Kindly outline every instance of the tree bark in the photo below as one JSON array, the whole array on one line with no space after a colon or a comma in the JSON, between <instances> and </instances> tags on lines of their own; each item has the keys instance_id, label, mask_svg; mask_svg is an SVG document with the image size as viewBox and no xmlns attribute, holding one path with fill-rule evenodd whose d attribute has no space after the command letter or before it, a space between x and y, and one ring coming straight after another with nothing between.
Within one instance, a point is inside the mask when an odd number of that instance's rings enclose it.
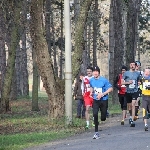
<instances>
[{"instance_id":1,"label":"tree bark","mask_svg":"<svg viewBox=\"0 0 150 150\"><path fill-rule=\"evenodd\" d=\"M5 75L6 63L6 54L5 47L6 29L5 24L6 22L5 17L5 13L3 5L0 5L0 71L1 73L0 86L3 87L4 75ZM0 99L1 97L2 87L1 89L0 87ZM1 99L0 102L1 104Z\"/></svg>"},{"instance_id":2,"label":"tree bark","mask_svg":"<svg viewBox=\"0 0 150 150\"><path fill-rule=\"evenodd\" d=\"M52 34L53 40L53 65L55 76L58 77L58 71L57 58L56 59L57 55L57 48L55 42L56 41L55 34L54 21L54 17L53 19L54 15L52 13L51 15L51 24L52 30L53 36Z\"/></svg>"},{"instance_id":3,"label":"tree bark","mask_svg":"<svg viewBox=\"0 0 150 150\"><path fill-rule=\"evenodd\" d=\"M60 79L63 79L63 4L62 0L61 1L61 38L60 51L60 68L59 75Z\"/></svg>"},{"instance_id":4,"label":"tree bark","mask_svg":"<svg viewBox=\"0 0 150 150\"><path fill-rule=\"evenodd\" d=\"M17 88L17 96L22 96L22 92L21 79L22 71L21 64L22 62L21 57L22 59L21 55L20 46L19 44L16 50L15 68L16 74L15 72L16 76L16 81L15 79L16 83L17 87L16 85Z\"/></svg>"},{"instance_id":5,"label":"tree bark","mask_svg":"<svg viewBox=\"0 0 150 150\"><path fill-rule=\"evenodd\" d=\"M38 69L36 61L36 56L34 48L32 53L33 63L33 77L32 92L32 111L39 111L38 102Z\"/></svg>"},{"instance_id":6,"label":"tree bark","mask_svg":"<svg viewBox=\"0 0 150 150\"><path fill-rule=\"evenodd\" d=\"M48 113L49 115L49 119L55 119L60 117L64 115L64 83L59 82L59 84L57 84L56 78L55 78L51 60L49 56L48 47L45 40L42 27L42 15L43 9L42 11L43 5L43 1L41 0L32 0L31 3L31 18L30 31L34 49L37 57L37 61L38 69L45 87L46 91L48 95L49 107Z\"/></svg>"},{"instance_id":7,"label":"tree bark","mask_svg":"<svg viewBox=\"0 0 150 150\"><path fill-rule=\"evenodd\" d=\"M21 37L22 45L21 51L22 59L22 66L21 64L22 72L22 77L21 75L22 83L22 94L24 97L28 97L29 95L29 91L28 76L27 61L27 52L26 41L27 21L27 6L28 8L27 1L25 0L23 1L23 5L24 7L22 9L22 26L23 32Z\"/></svg>"},{"instance_id":8,"label":"tree bark","mask_svg":"<svg viewBox=\"0 0 150 150\"><path fill-rule=\"evenodd\" d=\"M20 12L20 0L19 2L14 1L11 3L8 2L7 4L11 10L12 12L11 20L12 22L11 26L12 24L11 36L10 49L8 51L8 56L6 72L4 82L2 96L1 110L4 112L5 110L6 112L10 110L9 99L11 90L11 86L14 72L15 62L16 51L19 41L19 28Z\"/></svg>"},{"instance_id":9,"label":"tree bark","mask_svg":"<svg viewBox=\"0 0 150 150\"><path fill-rule=\"evenodd\" d=\"M123 1L113 0L111 4L110 19L110 26L111 24L110 31L110 51L112 55L110 61L112 66L110 66L110 82L113 84L116 77L121 71L121 68L124 62L123 63L124 53L124 34L123 25L124 27L123 20L124 14L123 9L124 3ZM118 103L118 91L115 87L112 93L112 102L115 103L113 104Z\"/></svg>"},{"instance_id":10,"label":"tree bark","mask_svg":"<svg viewBox=\"0 0 150 150\"><path fill-rule=\"evenodd\" d=\"M48 49L50 57L51 57L51 52L52 54L51 47L51 37L52 39L50 29L51 20L51 16L50 18L52 12L51 9L51 0L46 0L45 3L45 25L46 35L46 39L48 47Z\"/></svg>"},{"instance_id":11,"label":"tree bark","mask_svg":"<svg viewBox=\"0 0 150 150\"><path fill-rule=\"evenodd\" d=\"M97 49L97 41L98 27L98 0L95 0L94 8L94 12L93 25L93 66L97 66L97 55L96 57Z\"/></svg>"},{"instance_id":12,"label":"tree bark","mask_svg":"<svg viewBox=\"0 0 150 150\"><path fill-rule=\"evenodd\" d=\"M78 74L80 70L80 67L82 63L82 59L83 51L85 46L84 37L84 31L86 26L86 22L88 14L88 12L90 8L92 1L93 0L85 0L81 3L80 7L80 11L76 25L75 30L75 49L74 54L72 59L73 77L72 75L73 82L74 80Z\"/></svg>"},{"instance_id":13,"label":"tree bark","mask_svg":"<svg viewBox=\"0 0 150 150\"><path fill-rule=\"evenodd\" d=\"M126 47L127 45L126 54L126 65L129 66L129 63L135 61L135 55L137 48L137 33L138 19L137 21L138 13L138 9L137 9L139 4L140 3L136 1L138 0L130 0L128 3L127 19L127 26L126 41Z\"/></svg>"},{"instance_id":14,"label":"tree bark","mask_svg":"<svg viewBox=\"0 0 150 150\"><path fill-rule=\"evenodd\" d=\"M109 21L109 80L113 85L114 79L114 49L115 45L114 36L114 30L113 15L113 11L114 13L113 6L114 8L113 0L111 0L110 8Z\"/></svg>"}]
</instances>

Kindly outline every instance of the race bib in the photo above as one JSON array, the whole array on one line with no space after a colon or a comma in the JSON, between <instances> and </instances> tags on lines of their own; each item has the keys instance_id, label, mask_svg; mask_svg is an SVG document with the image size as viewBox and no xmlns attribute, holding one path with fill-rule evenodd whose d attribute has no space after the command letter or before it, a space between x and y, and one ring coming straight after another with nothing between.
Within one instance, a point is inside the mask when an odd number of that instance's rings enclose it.
<instances>
[{"instance_id":1,"label":"race bib","mask_svg":"<svg viewBox=\"0 0 150 150\"><path fill-rule=\"evenodd\" d=\"M102 93L102 88L95 88L94 90L95 94Z\"/></svg>"},{"instance_id":2,"label":"race bib","mask_svg":"<svg viewBox=\"0 0 150 150\"><path fill-rule=\"evenodd\" d=\"M129 85L129 88L135 88L135 80L132 80L132 84Z\"/></svg>"},{"instance_id":3,"label":"race bib","mask_svg":"<svg viewBox=\"0 0 150 150\"><path fill-rule=\"evenodd\" d=\"M143 90L150 90L150 82L143 82Z\"/></svg>"}]
</instances>

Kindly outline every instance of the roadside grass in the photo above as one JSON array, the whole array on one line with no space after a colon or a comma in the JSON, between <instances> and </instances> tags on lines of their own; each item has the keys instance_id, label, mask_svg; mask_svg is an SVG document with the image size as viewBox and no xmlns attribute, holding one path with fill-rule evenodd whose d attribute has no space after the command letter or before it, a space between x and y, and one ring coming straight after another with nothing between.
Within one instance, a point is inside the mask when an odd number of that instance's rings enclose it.
<instances>
[{"instance_id":1,"label":"roadside grass","mask_svg":"<svg viewBox=\"0 0 150 150\"><path fill-rule=\"evenodd\" d=\"M114 103L113 105L111 100L110 99L108 106L109 104L108 108L110 115L111 115L121 114L122 110L121 112L120 104L119 103L114 105Z\"/></svg>"},{"instance_id":2,"label":"roadside grass","mask_svg":"<svg viewBox=\"0 0 150 150\"><path fill-rule=\"evenodd\" d=\"M66 129L62 131L56 131L42 132L22 134L9 135L5 135L5 136L0 135L0 142L1 140L0 145L1 143L0 148L0 150L17 150L24 149L28 147L30 147L44 143L49 142L53 140L56 140L67 137L68 136L73 135L74 131L68 130L70 129Z\"/></svg>"},{"instance_id":3,"label":"roadside grass","mask_svg":"<svg viewBox=\"0 0 150 150\"><path fill-rule=\"evenodd\" d=\"M39 105L40 111L37 112L31 111L31 105L32 103L31 98L27 99L19 99L15 101L11 101L10 103L11 107L11 112L10 112L6 114L1 114L0 117L0 150L20 150L25 148L34 146L45 143L63 138L80 133L84 132L85 120L83 119L79 119L75 118L76 114L76 102L77 101L73 100L73 122L71 126L66 126L65 123L65 119L63 118L56 120L50 121L48 118L48 113L47 115L48 107L48 100L47 96L42 93L43 94L39 94ZM117 110L120 110L119 105L112 105L110 101L109 106L109 108L110 114L117 113L121 113Z\"/></svg>"}]
</instances>

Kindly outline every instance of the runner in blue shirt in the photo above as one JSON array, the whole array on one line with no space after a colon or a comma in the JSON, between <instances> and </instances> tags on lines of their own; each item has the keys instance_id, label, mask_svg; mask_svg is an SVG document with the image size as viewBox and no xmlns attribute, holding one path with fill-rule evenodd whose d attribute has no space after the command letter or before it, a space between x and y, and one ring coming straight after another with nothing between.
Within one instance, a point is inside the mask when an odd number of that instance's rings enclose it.
<instances>
[{"instance_id":1,"label":"runner in blue shirt","mask_svg":"<svg viewBox=\"0 0 150 150\"><path fill-rule=\"evenodd\" d=\"M93 139L99 139L98 126L98 112L100 108L101 114L101 121L105 121L106 120L106 116L108 105L108 93L112 91L113 90L112 86L107 79L101 76L100 75L100 70L98 66L97 66L93 68L93 78L90 79L90 93L93 98L93 112L95 127L95 133L93 137Z\"/></svg>"},{"instance_id":2,"label":"runner in blue shirt","mask_svg":"<svg viewBox=\"0 0 150 150\"><path fill-rule=\"evenodd\" d=\"M135 119L134 120L135 116L135 106L138 96L139 98L138 86L140 82L139 82L141 78L140 73L140 72L135 71L136 67L137 64L135 62L131 62L130 65L130 70L125 72L123 75L123 77L122 82L121 80L122 85L126 85L126 91L125 98L126 98L129 111L130 115L129 123L132 124L129 126L134 127L135 127L135 123L133 122Z\"/></svg>"}]
</instances>

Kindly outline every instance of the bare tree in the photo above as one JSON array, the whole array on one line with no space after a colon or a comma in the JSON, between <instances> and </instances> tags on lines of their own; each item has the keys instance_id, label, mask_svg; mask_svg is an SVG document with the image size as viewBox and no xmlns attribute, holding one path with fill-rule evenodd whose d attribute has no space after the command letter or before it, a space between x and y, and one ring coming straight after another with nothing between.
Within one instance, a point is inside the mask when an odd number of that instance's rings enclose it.
<instances>
[{"instance_id":1,"label":"bare tree","mask_svg":"<svg viewBox=\"0 0 150 150\"><path fill-rule=\"evenodd\" d=\"M4 82L2 95L1 110L3 112L7 111L6 112L10 110L9 102L9 98L10 94L12 81L14 72L15 62L16 51L19 41L20 38L19 33L19 29L20 11L20 6L21 2L19 1L11 1L13 2L5 1L6 5L9 6L10 13L11 17L10 16L11 25L11 29L10 34L11 38L10 45L10 49L8 49L8 57L6 71Z\"/></svg>"},{"instance_id":2,"label":"bare tree","mask_svg":"<svg viewBox=\"0 0 150 150\"><path fill-rule=\"evenodd\" d=\"M76 24L75 33L75 48L74 55L72 59L73 69L73 81L78 74L80 67L81 63L82 65L82 60L83 50L85 49L84 32L86 30L84 30L86 26L86 22L88 14L88 12L90 8L92 1L93 0L86 0L82 2L80 6L80 11L78 19Z\"/></svg>"},{"instance_id":3,"label":"bare tree","mask_svg":"<svg viewBox=\"0 0 150 150\"><path fill-rule=\"evenodd\" d=\"M128 1L127 5L128 9L127 14L127 23L126 40L126 48L127 46L126 53L126 64L129 65L129 63L135 60L135 56L137 48L138 34L138 19L139 11L140 7L139 7L141 4L141 0L131 0L129 1Z\"/></svg>"},{"instance_id":4,"label":"bare tree","mask_svg":"<svg viewBox=\"0 0 150 150\"><path fill-rule=\"evenodd\" d=\"M95 0L94 6L94 10L93 25L93 66L97 66L97 55L96 57L97 49L97 42L98 28L98 0Z\"/></svg>"},{"instance_id":5,"label":"bare tree","mask_svg":"<svg viewBox=\"0 0 150 150\"><path fill-rule=\"evenodd\" d=\"M124 37L124 31L123 29L125 24L124 23L123 16L124 18L124 8L125 6L124 1L113 0L112 2L111 0L110 15L110 50L110 68L109 72L110 82L113 84L116 77L120 72L121 68L124 63L123 61L124 55L124 40L126 40L122 37ZM118 103L118 98L117 93L118 93L117 89L114 89L112 95L112 99L113 103Z\"/></svg>"},{"instance_id":6,"label":"bare tree","mask_svg":"<svg viewBox=\"0 0 150 150\"><path fill-rule=\"evenodd\" d=\"M61 81L58 81L55 77L52 65L52 61L50 57L49 56L48 47L45 40L42 25L43 0L32 0L31 3L31 19L30 30L33 46L34 47L37 58L37 60L38 70L40 74L45 88L48 95L49 105L49 109L48 113L49 115L49 119L59 118L60 117L64 115L64 84L61 84Z\"/></svg>"}]
</instances>

